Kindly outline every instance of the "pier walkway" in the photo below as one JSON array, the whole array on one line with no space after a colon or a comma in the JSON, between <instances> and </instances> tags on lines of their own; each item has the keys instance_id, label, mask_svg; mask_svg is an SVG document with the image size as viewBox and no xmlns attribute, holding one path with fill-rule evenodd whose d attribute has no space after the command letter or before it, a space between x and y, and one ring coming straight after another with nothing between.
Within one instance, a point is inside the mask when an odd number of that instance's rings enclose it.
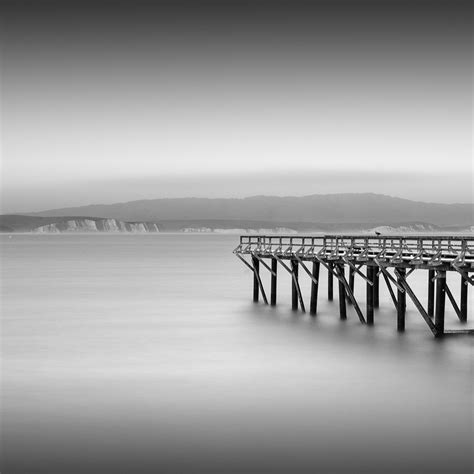
<instances>
[{"instance_id":1,"label":"pier walkway","mask_svg":"<svg viewBox=\"0 0 474 474\"><path fill-rule=\"evenodd\" d=\"M233 252L253 273L253 300L258 302L260 294L267 305L268 300L260 275L261 266L271 273L270 304L275 306L277 297L277 271L279 266L290 274L292 287L292 309L306 311L300 285L300 269L310 278L311 284L310 315L316 316L321 265L327 270L329 300L333 300L333 283L335 278L338 286L340 320L347 318L346 303L353 305L361 323L370 325L374 324L374 310L379 304L379 276L384 281L396 310L398 331L404 331L407 296L414 304L435 337L454 334L474 334L474 329L445 330L445 312L446 296L452 305L460 323L466 323L468 315L468 287L474 283L474 236L420 235L379 235L373 236L363 235L285 236L246 235L240 237L240 243ZM427 307L425 308L409 283L408 278L413 272L420 270L427 271ZM354 296L354 282L356 276L364 280L366 285L365 312ZM456 272L459 276L460 286L458 299L446 283L446 272Z\"/></svg>"}]
</instances>

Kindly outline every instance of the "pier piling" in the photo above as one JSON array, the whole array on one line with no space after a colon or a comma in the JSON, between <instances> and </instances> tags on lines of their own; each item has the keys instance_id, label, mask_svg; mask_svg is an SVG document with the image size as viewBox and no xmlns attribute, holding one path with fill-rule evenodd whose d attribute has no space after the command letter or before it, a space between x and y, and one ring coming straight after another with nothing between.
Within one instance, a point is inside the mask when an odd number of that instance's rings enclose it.
<instances>
[{"instance_id":1,"label":"pier piling","mask_svg":"<svg viewBox=\"0 0 474 474\"><path fill-rule=\"evenodd\" d=\"M397 293L397 330L401 332L405 331L405 326L406 304L406 291L402 290L404 279L406 272L405 268L398 268L399 277L397 282L399 286Z\"/></svg>"},{"instance_id":2,"label":"pier piling","mask_svg":"<svg viewBox=\"0 0 474 474\"><path fill-rule=\"evenodd\" d=\"M292 278L292 310L297 310L298 308L298 286L297 288L298 282L298 261L296 260L291 260Z\"/></svg>"},{"instance_id":3,"label":"pier piling","mask_svg":"<svg viewBox=\"0 0 474 474\"><path fill-rule=\"evenodd\" d=\"M254 270L253 289L253 301L258 303L259 299L259 261L256 257L252 256L252 262Z\"/></svg>"},{"instance_id":4,"label":"pier piling","mask_svg":"<svg viewBox=\"0 0 474 474\"><path fill-rule=\"evenodd\" d=\"M374 267L370 266L367 266L367 271L366 276L367 274L366 295L366 320L368 325L374 325L374 289L373 285L374 277Z\"/></svg>"},{"instance_id":5,"label":"pier piling","mask_svg":"<svg viewBox=\"0 0 474 474\"><path fill-rule=\"evenodd\" d=\"M433 270L429 270L428 273L428 299L427 312L430 317L434 316L434 294L435 285L434 281L435 275L435 271Z\"/></svg>"},{"instance_id":6,"label":"pier piling","mask_svg":"<svg viewBox=\"0 0 474 474\"><path fill-rule=\"evenodd\" d=\"M347 319L346 302L346 293L345 289L344 284L341 280L338 280L339 300L340 319L343 320ZM338 274L341 278L341 279L345 277L344 265L339 265L338 268Z\"/></svg>"},{"instance_id":7,"label":"pier piling","mask_svg":"<svg viewBox=\"0 0 474 474\"><path fill-rule=\"evenodd\" d=\"M328 293L328 300L331 301L333 300L333 264L334 263L330 262L328 264L328 289L327 287Z\"/></svg>"},{"instance_id":8,"label":"pier piling","mask_svg":"<svg viewBox=\"0 0 474 474\"><path fill-rule=\"evenodd\" d=\"M349 268L349 287L352 293L354 293L355 277L355 273L354 268L350 267ZM348 293L347 296L347 302L348 304L352 304L352 301Z\"/></svg>"},{"instance_id":9,"label":"pier piling","mask_svg":"<svg viewBox=\"0 0 474 474\"><path fill-rule=\"evenodd\" d=\"M374 267L373 272L373 304L374 308L379 308L379 284L378 267Z\"/></svg>"},{"instance_id":10,"label":"pier piling","mask_svg":"<svg viewBox=\"0 0 474 474\"><path fill-rule=\"evenodd\" d=\"M461 321L463 322L467 322L467 315L468 307L467 309L468 301L468 283L469 282L465 281L463 277L461 277L461 288L460 303Z\"/></svg>"},{"instance_id":11,"label":"pier piling","mask_svg":"<svg viewBox=\"0 0 474 474\"><path fill-rule=\"evenodd\" d=\"M315 278L311 282L311 291L310 310L310 314L314 317L317 313L317 301L318 295L319 277L320 263L317 261L313 261L312 270L312 276Z\"/></svg>"},{"instance_id":12,"label":"pier piling","mask_svg":"<svg viewBox=\"0 0 474 474\"><path fill-rule=\"evenodd\" d=\"M446 285L446 272L442 270L438 270L436 277L436 296L435 319L436 337L444 337L445 315L445 307Z\"/></svg>"},{"instance_id":13,"label":"pier piling","mask_svg":"<svg viewBox=\"0 0 474 474\"><path fill-rule=\"evenodd\" d=\"M277 295L277 274L278 262L276 258L272 258L271 261L271 268L273 273L271 275L271 289L270 302L271 306L275 306L276 305Z\"/></svg>"}]
</instances>

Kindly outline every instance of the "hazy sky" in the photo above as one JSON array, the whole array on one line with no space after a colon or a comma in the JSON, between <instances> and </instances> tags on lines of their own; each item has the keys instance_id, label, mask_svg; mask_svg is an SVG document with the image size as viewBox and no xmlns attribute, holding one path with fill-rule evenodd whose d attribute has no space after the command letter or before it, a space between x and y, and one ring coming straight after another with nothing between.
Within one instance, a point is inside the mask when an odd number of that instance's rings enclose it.
<instances>
[{"instance_id":1,"label":"hazy sky","mask_svg":"<svg viewBox=\"0 0 474 474\"><path fill-rule=\"evenodd\" d=\"M253 194L308 194L322 192L378 192L428 201L471 201L473 197L472 146L472 14L470 1L391 1L263 2L196 2L5 2L2 8L2 192L4 212L27 211L68 205L170 196L235 196Z\"/></svg>"}]
</instances>

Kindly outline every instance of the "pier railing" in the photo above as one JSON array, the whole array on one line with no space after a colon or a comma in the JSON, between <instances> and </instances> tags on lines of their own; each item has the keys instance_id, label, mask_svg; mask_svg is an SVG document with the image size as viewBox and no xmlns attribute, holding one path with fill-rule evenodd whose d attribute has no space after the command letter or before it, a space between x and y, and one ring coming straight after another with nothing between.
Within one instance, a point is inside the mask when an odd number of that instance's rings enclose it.
<instances>
[{"instance_id":1,"label":"pier railing","mask_svg":"<svg viewBox=\"0 0 474 474\"><path fill-rule=\"evenodd\" d=\"M474 284L471 274L474 270L474 236L426 235L329 235L311 236L243 235L233 253L254 272L254 301L258 301L259 293L268 304L259 271L260 263L271 272L271 305L276 304L276 282L278 263L292 276L292 308L306 311L299 283L298 271L301 267L311 279L311 295L310 314L316 314L320 264L328 271L328 299L333 299L333 276L339 283L340 319L346 319L346 298L354 307L362 323L373 324L373 309L378 307L379 293L379 275L383 276L398 315L398 329L404 331L405 325L406 294L411 299L435 336L463 333L473 334L474 330L444 330L444 315L445 295L450 301L461 323L467 322L467 287ZM416 270L428 270L428 308L425 309L407 281L408 276ZM367 314L365 318L354 295L355 274L359 276L367 283ZM459 306L446 282L446 274L450 270L461 275L461 293ZM345 268L349 268L349 281L345 276ZM312 271L306 266L309 261L313 263ZM251 255L251 264L244 258ZM366 266L365 275L360 269ZM435 281L436 285L436 309L435 304ZM393 286L397 289L396 296Z\"/></svg>"},{"instance_id":2,"label":"pier railing","mask_svg":"<svg viewBox=\"0 0 474 474\"><path fill-rule=\"evenodd\" d=\"M288 259L298 257L304 260L313 260L316 256L329 260L354 260L358 262L365 262L376 259L390 265L407 264L422 267L434 267L443 266L447 270L455 270L459 268L472 267L474 263L474 236L387 236L343 235L307 236L281 236L249 235L240 237L240 244L233 252L239 254L257 254L261 256L268 256L277 255L281 258Z\"/></svg>"}]
</instances>

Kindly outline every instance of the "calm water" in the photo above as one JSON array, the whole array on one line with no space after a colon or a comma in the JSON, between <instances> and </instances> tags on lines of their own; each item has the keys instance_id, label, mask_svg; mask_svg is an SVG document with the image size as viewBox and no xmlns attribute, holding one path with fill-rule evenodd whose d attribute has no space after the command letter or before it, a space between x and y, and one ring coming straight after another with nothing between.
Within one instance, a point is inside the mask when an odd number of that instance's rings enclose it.
<instances>
[{"instance_id":1,"label":"calm water","mask_svg":"<svg viewBox=\"0 0 474 474\"><path fill-rule=\"evenodd\" d=\"M381 303L374 328L362 327L349 305L347 322L339 322L337 297L331 304L326 300L325 271L320 296L317 319L290 310L290 278L279 269L279 305L275 309L251 302L251 273L230 253L237 243L237 236L188 235L15 235L2 237L2 405L3 473L118 473L270 472L355 473L472 473L473 430L472 339L467 336L436 341L409 301L406 334L396 334L396 315L384 287L381 291ZM409 276L415 288L424 292L426 273ZM459 294L459 278L449 275L454 293ZM448 311L447 326L458 327L454 313ZM310 281L301 275L308 304ZM355 279L362 299L364 281Z\"/></svg>"}]
</instances>

